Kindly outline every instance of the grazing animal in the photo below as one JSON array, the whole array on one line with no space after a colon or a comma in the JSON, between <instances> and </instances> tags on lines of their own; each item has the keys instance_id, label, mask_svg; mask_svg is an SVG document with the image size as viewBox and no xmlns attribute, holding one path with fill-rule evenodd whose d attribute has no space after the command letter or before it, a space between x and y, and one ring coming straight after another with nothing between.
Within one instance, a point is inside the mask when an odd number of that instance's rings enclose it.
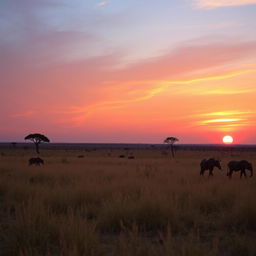
<instances>
[{"instance_id":1,"label":"grazing animal","mask_svg":"<svg viewBox=\"0 0 256 256\"><path fill-rule=\"evenodd\" d=\"M125 155L119 155L119 158L125 158Z\"/></svg>"},{"instance_id":2,"label":"grazing animal","mask_svg":"<svg viewBox=\"0 0 256 256\"><path fill-rule=\"evenodd\" d=\"M128 156L128 159L135 159L135 157L133 156Z\"/></svg>"},{"instance_id":3,"label":"grazing animal","mask_svg":"<svg viewBox=\"0 0 256 256\"><path fill-rule=\"evenodd\" d=\"M42 164L43 165L44 164L44 160L38 157L34 158L30 158L29 161L29 165L35 165L40 166Z\"/></svg>"},{"instance_id":4,"label":"grazing animal","mask_svg":"<svg viewBox=\"0 0 256 256\"><path fill-rule=\"evenodd\" d=\"M221 170L221 168L220 161L218 160L213 159L215 158L209 158L211 159L206 160L208 159L203 159L200 164L201 169L200 171L200 175L204 175L204 172L207 170L209 170L209 176L213 176L213 171L214 167L216 167Z\"/></svg>"},{"instance_id":5,"label":"grazing animal","mask_svg":"<svg viewBox=\"0 0 256 256\"><path fill-rule=\"evenodd\" d=\"M230 161L228 164L228 168L227 177L228 175L230 179L232 176L233 171L238 172L236 171L240 171L240 178L242 178L243 174L245 178L246 176L246 170L249 170L251 173L250 177L254 176L253 175L253 168L251 163L245 160L240 160L242 161Z\"/></svg>"}]
</instances>

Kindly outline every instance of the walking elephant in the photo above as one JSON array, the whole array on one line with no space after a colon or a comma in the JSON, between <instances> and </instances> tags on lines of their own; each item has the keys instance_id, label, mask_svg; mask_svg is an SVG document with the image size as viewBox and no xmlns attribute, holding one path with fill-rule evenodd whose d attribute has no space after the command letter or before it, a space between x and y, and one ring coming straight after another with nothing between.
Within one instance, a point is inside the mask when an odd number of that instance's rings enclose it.
<instances>
[{"instance_id":1,"label":"walking elephant","mask_svg":"<svg viewBox=\"0 0 256 256\"><path fill-rule=\"evenodd\" d=\"M30 158L29 161L29 165L36 165L40 166L42 164L43 165L44 164L44 160L38 157L34 158Z\"/></svg>"},{"instance_id":2,"label":"walking elephant","mask_svg":"<svg viewBox=\"0 0 256 256\"><path fill-rule=\"evenodd\" d=\"M235 172L240 171L240 177L241 179L244 174L244 177L246 177L246 170L249 170L251 173L250 177L254 176L253 175L253 168L251 163L245 160L240 160L242 161L230 161L228 164L228 168L227 177L228 175L230 179L232 176L232 174L235 170Z\"/></svg>"},{"instance_id":3,"label":"walking elephant","mask_svg":"<svg viewBox=\"0 0 256 256\"><path fill-rule=\"evenodd\" d=\"M215 158L212 158L208 159L203 159L200 164L201 169L199 174L203 176L205 171L208 170L209 170L209 176L213 176L213 171L214 167L216 167L221 170L222 169L220 163L220 161L218 160L213 159Z\"/></svg>"}]
</instances>

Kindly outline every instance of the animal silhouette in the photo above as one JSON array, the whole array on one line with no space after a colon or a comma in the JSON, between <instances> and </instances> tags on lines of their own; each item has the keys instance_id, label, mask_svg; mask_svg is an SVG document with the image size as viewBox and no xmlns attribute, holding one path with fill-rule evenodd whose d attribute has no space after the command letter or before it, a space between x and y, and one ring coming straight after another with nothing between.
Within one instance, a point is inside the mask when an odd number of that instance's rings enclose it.
<instances>
[{"instance_id":1,"label":"animal silhouette","mask_svg":"<svg viewBox=\"0 0 256 256\"><path fill-rule=\"evenodd\" d=\"M209 176L213 176L213 171L214 167L216 167L221 170L221 168L220 161L218 160L213 159L215 158L212 158L208 159L203 159L200 164L201 169L199 174L203 176L205 171L208 170L209 170Z\"/></svg>"},{"instance_id":2,"label":"animal silhouette","mask_svg":"<svg viewBox=\"0 0 256 256\"><path fill-rule=\"evenodd\" d=\"M34 158L30 158L29 161L29 165L35 165L40 166L42 164L43 165L44 164L44 160L38 157Z\"/></svg>"},{"instance_id":3,"label":"animal silhouette","mask_svg":"<svg viewBox=\"0 0 256 256\"><path fill-rule=\"evenodd\" d=\"M240 171L240 177L241 179L244 174L244 177L246 177L246 170L249 170L251 173L250 177L254 176L253 175L253 168L251 163L245 160L240 160L242 161L230 161L228 164L228 168L227 177L228 175L230 179L232 176L232 174L235 170L235 172Z\"/></svg>"}]
</instances>

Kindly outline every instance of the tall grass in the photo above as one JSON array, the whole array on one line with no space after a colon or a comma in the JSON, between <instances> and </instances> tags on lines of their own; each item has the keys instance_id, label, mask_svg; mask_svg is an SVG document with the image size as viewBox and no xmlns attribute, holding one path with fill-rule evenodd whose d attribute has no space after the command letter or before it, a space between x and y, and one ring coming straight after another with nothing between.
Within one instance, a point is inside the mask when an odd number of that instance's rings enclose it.
<instances>
[{"instance_id":1,"label":"tall grass","mask_svg":"<svg viewBox=\"0 0 256 256\"><path fill-rule=\"evenodd\" d=\"M256 234L256 183L254 178L240 180L238 173L229 181L225 171L216 170L213 178L199 177L199 163L201 159L209 156L222 157L222 165L224 166L233 156L217 152L178 152L176 159L169 159L157 151L142 151L134 152L136 159L131 160L118 158L119 152L112 152L110 156L99 150L87 154L85 158L77 159L78 152L44 151L42 154L46 164L40 167L29 167L26 162L31 152L17 151L6 151L0 158L0 248L4 255L141 255L256 255L256 245L254 241ZM246 158L255 164L255 154L243 152L235 156L240 159Z\"/></svg>"}]
</instances>

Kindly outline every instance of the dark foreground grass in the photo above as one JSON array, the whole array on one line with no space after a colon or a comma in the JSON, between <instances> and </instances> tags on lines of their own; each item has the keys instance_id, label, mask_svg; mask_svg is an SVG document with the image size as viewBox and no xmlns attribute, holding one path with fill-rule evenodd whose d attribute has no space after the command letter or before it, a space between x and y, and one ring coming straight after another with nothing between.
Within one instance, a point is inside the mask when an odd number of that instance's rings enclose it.
<instances>
[{"instance_id":1,"label":"dark foreground grass","mask_svg":"<svg viewBox=\"0 0 256 256\"><path fill-rule=\"evenodd\" d=\"M201 159L208 156L210 152L179 152L175 161L161 156L160 152L138 152L136 160L119 159L115 156L106 156L100 151L81 159L77 158L74 152L43 152L46 163L44 167L28 167L27 162L30 153L18 152L6 152L0 159L0 255L118 255L122 256L193 255L235 255L239 256L256 255L256 183L254 178L241 180L235 174L232 180L227 179L226 171L221 172L216 170L213 178L199 176L198 166ZM246 158L254 163L254 154L241 153L232 158ZM223 167L232 156L221 154ZM213 154L219 157L219 152Z\"/></svg>"}]
</instances>

